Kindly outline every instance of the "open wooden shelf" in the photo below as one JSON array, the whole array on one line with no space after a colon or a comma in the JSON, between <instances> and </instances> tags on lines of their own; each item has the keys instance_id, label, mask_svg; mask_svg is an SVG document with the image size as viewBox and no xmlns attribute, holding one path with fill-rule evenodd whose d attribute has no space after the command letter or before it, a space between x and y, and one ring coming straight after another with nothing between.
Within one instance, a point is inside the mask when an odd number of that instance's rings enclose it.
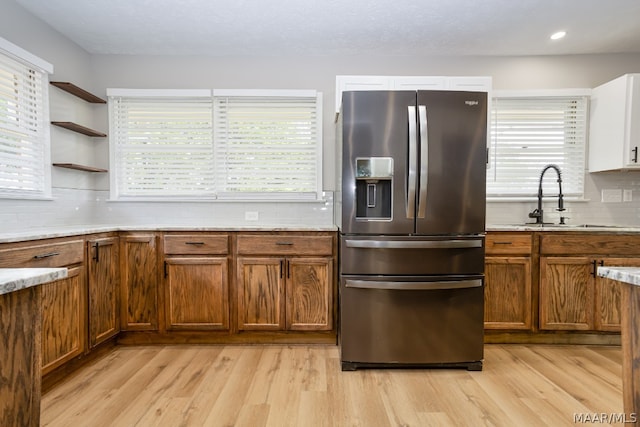
<instances>
[{"instance_id":1,"label":"open wooden shelf","mask_svg":"<svg viewBox=\"0 0 640 427\"><path fill-rule=\"evenodd\" d=\"M103 133L83 126L72 122L52 121L51 124L92 137L106 137L107 135Z\"/></svg>"},{"instance_id":2,"label":"open wooden shelf","mask_svg":"<svg viewBox=\"0 0 640 427\"><path fill-rule=\"evenodd\" d=\"M71 163L53 163L53 166L64 168L77 170L89 172L93 172L104 173L109 171L106 169L87 166Z\"/></svg>"},{"instance_id":3,"label":"open wooden shelf","mask_svg":"<svg viewBox=\"0 0 640 427\"><path fill-rule=\"evenodd\" d=\"M106 104L105 100L94 95L88 92L69 82L65 82L51 81L50 84L61 89L82 99L88 102L93 103Z\"/></svg>"}]
</instances>

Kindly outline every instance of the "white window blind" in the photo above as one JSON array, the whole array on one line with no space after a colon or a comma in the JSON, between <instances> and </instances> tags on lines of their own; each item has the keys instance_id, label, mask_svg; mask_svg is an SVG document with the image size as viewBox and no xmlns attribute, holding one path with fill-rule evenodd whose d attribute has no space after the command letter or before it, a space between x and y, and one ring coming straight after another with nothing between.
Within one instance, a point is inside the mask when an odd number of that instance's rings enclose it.
<instances>
[{"instance_id":1,"label":"white window blind","mask_svg":"<svg viewBox=\"0 0 640 427\"><path fill-rule=\"evenodd\" d=\"M588 128L587 121L588 96L539 96L537 97L497 97L492 100L490 152L490 166L487 171L487 196L536 196L541 171L547 164L556 164L562 171L563 191L567 196L582 196L584 191L586 133ZM556 194L558 190L555 173L547 173L544 178L543 189L545 194Z\"/></svg>"},{"instance_id":2,"label":"white window blind","mask_svg":"<svg viewBox=\"0 0 640 427\"><path fill-rule=\"evenodd\" d=\"M109 98L110 107L112 156L116 170L112 178L112 191L115 187L115 198L140 197L167 197L186 198L213 197L215 193L214 184L212 133L212 103L210 97L179 97L114 96Z\"/></svg>"},{"instance_id":3,"label":"white window blind","mask_svg":"<svg viewBox=\"0 0 640 427\"><path fill-rule=\"evenodd\" d=\"M316 200L321 198L321 124L321 94L314 91L253 91L227 90L215 91L213 98L209 90L155 90L109 89L107 93L109 98L112 172L111 185L113 199L160 199L173 198L204 199L208 198L253 200L260 199L281 199Z\"/></svg>"},{"instance_id":4,"label":"white window blind","mask_svg":"<svg viewBox=\"0 0 640 427\"><path fill-rule=\"evenodd\" d=\"M48 99L46 89L48 82L47 72L0 51L0 197L13 198L35 198L50 197L50 184L48 112Z\"/></svg>"},{"instance_id":5,"label":"white window blind","mask_svg":"<svg viewBox=\"0 0 640 427\"><path fill-rule=\"evenodd\" d=\"M240 95L219 96L214 93L214 118L216 159L215 163L217 184L221 197L234 198L277 198L316 199L320 198L321 140L320 94L313 94L297 96L262 96Z\"/></svg>"}]
</instances>

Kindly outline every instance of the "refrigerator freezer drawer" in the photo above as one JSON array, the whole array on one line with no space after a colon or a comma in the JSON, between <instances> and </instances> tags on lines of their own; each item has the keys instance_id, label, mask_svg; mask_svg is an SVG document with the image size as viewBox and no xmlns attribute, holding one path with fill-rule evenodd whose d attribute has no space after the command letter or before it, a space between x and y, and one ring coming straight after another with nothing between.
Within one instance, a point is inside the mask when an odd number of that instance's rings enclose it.
<instances>
[{"instance_id":1,"label":"refrigerator freezer drawer","mask_svg":"<svg viewBox=\"0 0 640 427\"><path fill-rule=\"evenodd\" d=\"M416 365L421 366L454 366L477 370L482 368L483 350L483 340L484 290L482 277L462 278L458 277L446 278L415 277L411 278L395 277L387 278L341 277L340 293L341 303L341 319L340 332L342 370L351 370L359 367ZM422 289L429 281L435 284L433 289ZM407 289L408 283L414 283L417 289ZM453 286L445 290L447 281Z\"/></svg>"},{"instance_id":2,"label":"refrigerator freezer drawer","mask_svg":"<svg viewBox=\"0 0 640 427\"><path fill-rule=\"evenodd\" d=\"M484 236L439 238L391 237L385 236L341 236L341 274L382 275L440 275L463 274L481 274L484 270Z\"/></svg>"}]
</instances>

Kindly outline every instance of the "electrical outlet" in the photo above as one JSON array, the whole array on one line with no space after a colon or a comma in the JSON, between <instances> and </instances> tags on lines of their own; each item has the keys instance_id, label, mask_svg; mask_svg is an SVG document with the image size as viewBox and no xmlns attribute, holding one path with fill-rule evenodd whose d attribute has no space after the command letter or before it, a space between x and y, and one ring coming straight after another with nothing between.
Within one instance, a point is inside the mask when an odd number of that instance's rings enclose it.
<instances>
[{"instance_id":1,"label":"electrical outlet","mask_svg":"<svg viewBox=\"0 0 640 427\"><path fill-rule=\"evenodd\" d=\"M259 217L259 212L257 211L246 211L245 214L245 220L248 221L258 221Z\"/></svg>"},{"instance_id":2,"label":"electrical outlet","mask_svg":"<svg viewBox=\"0 0 640 427\"><path fill-rule=\"evenodd\" d=\"M623 202L630 202L633 200L632 196L633 190L629 189L625 189L624 191L623 189Z\"/></svg>"},{"instance_id":3,"label":"electrical outlet","mask_svg":"<svg viewBox=\"0 0 640 427\"><path fill-rule=\"evenodd\" d=\"M622 190L620 189L602 189L601 195L602 199L601 198L602 203L615 203L622 202Z\"/></svg>"}]
</instances>

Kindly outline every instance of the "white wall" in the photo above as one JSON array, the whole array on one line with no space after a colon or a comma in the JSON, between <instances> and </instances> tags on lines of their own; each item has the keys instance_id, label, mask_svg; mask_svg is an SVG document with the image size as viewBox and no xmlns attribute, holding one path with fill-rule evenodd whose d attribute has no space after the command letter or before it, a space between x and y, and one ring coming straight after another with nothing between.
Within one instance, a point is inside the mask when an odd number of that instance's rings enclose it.
<instances>
[{"instance_id":1,"label":"white wall","mask_svg":"<svg viewBox=\"0 0 640 427\"><path fill-rule=\"evenodd\" d=\"M401 75L491 75L495 89L540 89L593 87L626 73L640 71L640 54L583 55L544 57L426 57L333 56L287 57L268 55L260 57L227 57L90 55L11 1L0 2L0 35L52 63L56 69L52 79L70 81L100 96L105 96L106 88L214 88L317 89L324 93L324 190L335 190L334 88L336 74ZM200 203L196 204L126 203L105 202L109 183L108 175L94 175L56 170L53 176L54 194L67 202L30 202L0 201L0 232L35 226L42 217L42 225L101 223L154 223L182 225L212 225L242 220L244 210L259 210L265 224L287 221L324 225L332 219L325 213L326 204L295 206L276 204ZM568 203L570 222L614 222L640 226L640 173L609 173L585 176L588 202ZM72 137L65 131L52 130L54 161L75 161L108 168L108 142L98 140L88 144L85 139ZM52 118L71 117L99 130L108 130L106 106L91 106L70 100L68 96L52 87ZM535 207L534 201L515 203L488 203L488 223L512 223L525 221L527 213ZM638 202L609 204L600 203L600 191L606 188L632 189ZM25 210L32 211L33 222L21 223L15 219ZM552 212L553 200L544 204L547 212ZM77 203L71 203L75 191ZM283 220L283 211L291 215Z\"/></svg>"}]
</instances>

